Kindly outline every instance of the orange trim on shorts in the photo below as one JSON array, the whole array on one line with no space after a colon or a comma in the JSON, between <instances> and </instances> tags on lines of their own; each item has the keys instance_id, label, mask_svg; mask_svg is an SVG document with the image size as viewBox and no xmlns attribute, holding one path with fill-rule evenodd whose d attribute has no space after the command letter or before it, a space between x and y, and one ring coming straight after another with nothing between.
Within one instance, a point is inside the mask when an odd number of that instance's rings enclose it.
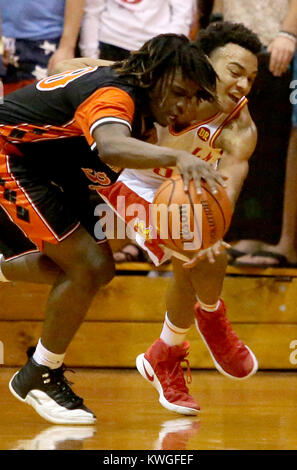
<instances>
[{"instance_id":1,"label":"orange trim on shorts","mask_svg":"<svg viewBox=\"0 0 297 470\"><path fill-rule=\"evenodd\" d=\"M56 244L70 235L81 224L79 223L67 233L61 237L58 236L39 211L25 190L10 171L9 164L9 156L4 154L0 154L0 177L5 183L4 187L0 185L0 205L10 218L37 247L42 252L44 242ZM17 214L17 207L21 207L26 211L28 211L28 217L29 221L22 220ZM4 198L4 194L6 190L14 192L15 199L14 201L10 201Z\"/></svg>"},{"instance_id":2,"label":"orange trim on shorts","mask_svg":"<svg viewBox=\"0 0 297 470\"><path fill-rule=\"evenodd\" d=\"M17 258L21 257L25 255L34 253L38 253L40 252L38 248L30 250L17 254L18 255L16 255L5 257L5 261L8 261L13 260Z\"/></svg>"}]
</instances>

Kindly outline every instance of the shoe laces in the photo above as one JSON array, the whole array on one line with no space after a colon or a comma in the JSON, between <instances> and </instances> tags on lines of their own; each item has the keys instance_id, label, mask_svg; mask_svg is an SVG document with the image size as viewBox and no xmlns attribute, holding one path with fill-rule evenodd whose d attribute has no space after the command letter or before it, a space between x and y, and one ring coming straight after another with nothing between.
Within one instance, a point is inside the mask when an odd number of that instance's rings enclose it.
<instances>
[{"instance_id":1,"label":"shoe laces","mask_svg":"<svg viewBox=\"0 0 297 470\"><path fill-rule=\"evenodd\" d=\"M75 408L83 404L83 399L79 397L75 394L71 388L72 382L67 379L63 374L67 371L71 372L75 374L74 370L69 368L63 363L62 366L56 369L50 369L42 376L44 385L46 385L47 389L57 400L61 405L67 404L68 408ZM27 349L27 355L29 359L33 356L36 348L32 346Z\"/></svg>"},{"instance_id":2,"label":"shoe laces","mask_svg":"<svg viewBox=\"0 0 297 470\"><path fill-rule=\"evenodd\" d=\"M49 371L49 375L48 390L53 392L58 400L60 404L71 403L75 407L82 405L83 399L79 397L75 394L71 388L71 386L74 383L70 381L64 376L65 371L75 373L75 371L67 367L63 364L59 369L53 369Z\"/></svg>"},{"instance_id":3,"label":"shoe laces","mask_svg":"<svg viewBox=\"0 0 297 470\"><path fill-rule=\"evenodd\" d=\"M192 378L191 373L189 361L185 358L188 356L188 351L173 358L171 362L173 366L170 372L166 375L165 382L166 386L181 392L188 394L189 391L185 383L189 384L192 382ZM183 370L181 364L183 362L187 363L186 377L186 381L185 379Z\"/></svg>"}]
</instances>

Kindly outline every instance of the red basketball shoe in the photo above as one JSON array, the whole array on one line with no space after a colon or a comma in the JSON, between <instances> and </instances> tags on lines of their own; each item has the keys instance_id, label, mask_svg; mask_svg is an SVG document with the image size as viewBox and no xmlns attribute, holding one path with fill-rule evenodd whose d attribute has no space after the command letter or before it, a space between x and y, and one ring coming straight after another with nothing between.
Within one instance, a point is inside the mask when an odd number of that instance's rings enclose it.
<instances>
[{"instance_id":1,"label":"red basketball shoe","mask_svg":"<svg viewBox=\"0 0 297 470\"><path fill-rule=\"evenodd\" d=\"M220 299L220 305L216 312L208 312L202 309L198 302L195 306L195 313L196 317L195 321L197 329L200 334L210 353L214 363L218 371L227 376L236 379L245 379L256 373L258 366L257 359L251 351L238 337L234 331L226 315L226 309L223 301Z\"/></svg>"},{"instance_id":2,"label":"red basketball shoe","mask_svg":"<svg viewBox=\"0 0 297 470\"><path fill-rule=\"evenodd\" d=\"M180 362L185 361L188 366L187 383L191 382L189 363L186 357L188 355L189 343L185 342L178 346L168 346L163 340L159 338L152 345L145 354L141 354L137 357L136 364L137 368L141 375L155 387L159 393L159 402L167 409L185 415L195 415L200 411L200 407L189 393L184 376L183 370Z\"/></svg>"}]
</instances>

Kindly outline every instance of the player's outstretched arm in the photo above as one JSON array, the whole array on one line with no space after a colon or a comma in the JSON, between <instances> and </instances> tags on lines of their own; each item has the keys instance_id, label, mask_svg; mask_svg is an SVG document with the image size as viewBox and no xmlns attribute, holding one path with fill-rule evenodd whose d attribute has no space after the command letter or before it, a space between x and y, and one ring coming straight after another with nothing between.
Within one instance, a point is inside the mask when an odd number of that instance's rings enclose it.
<instances>
[{"instance_id":1,"label":"player's outstretched arm","mask_svg":"<svg viewBox=\"0 0 297 470\"><path fill-rule=\"evenodd\" d=\"M212 168L209 164L187 152L167 147L159 146L149 143L141 141L132 137L127 126L119 124L107 124L96 128L93 133L93 137L95 138L100 157L105 163L122 168L131 168L140 169L155 168L178 167L183 177L186 191L191 178L196 184L197 191L201 190L201 179L203 178L209 185L212 192L216 192L216 186L219 184L224 185L225 181L223 176Z\"/></svg>"},{"instance_id":2,"label":"player's outstretched arm","mask_svg":"<svg viewBox=\"0 0 297 470\"><path fill-rule=\"evenodd\" d=\"M80 58L69 59L67 60L59 61L51 71L50 75L52 75L69 71L88 67L105 66L111 65L114 62L101 59L88 58L84 57L80 57Z\"/></svg>"},{"instance_id":3,"label":"player's outstretched arm","mask_svg":"<svg viewBox=\"0 0 297 470\"><path fill-rule=\"evenodd\" d=\"M219 167L221 174L227 178L226 183L226 190L230 200L233 210L239 195L242 187L248 173L249 165L249 160L254 151L257 140L257 130L247 111L245 116L242 120L242 127L238 129L227 129L223 138L220 144L224 150L223 155L220 161ZM187 262L182 265L187 269L192 269L202 260L207 259L211 263L215 263L215 258L221 254L221 252L230 246L222 240L211 247L198 252ZM246 121L249 124L245 125Z\"/></svg>"}]
</instances>

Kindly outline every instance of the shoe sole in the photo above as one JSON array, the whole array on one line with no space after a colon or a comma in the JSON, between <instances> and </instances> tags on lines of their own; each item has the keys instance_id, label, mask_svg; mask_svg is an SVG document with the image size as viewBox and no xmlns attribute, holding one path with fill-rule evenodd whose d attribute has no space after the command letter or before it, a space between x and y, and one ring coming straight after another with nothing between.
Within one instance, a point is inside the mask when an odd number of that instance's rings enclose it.
<instances>
[{"instance_id":1,"label":"shoe sole","mask_svg":"<svg viewBox=\"0 0 297 470\"><path fill-rule=\"evenodd\" d=\"M151 365L145 358L143 353L138 355L136 359L136 366L138 371L144 379L148 382L158 391L159 395L159 401L162 406L168 410L184 415L196 415L201 411L195 409L181 406L172 404L165 398L161 384L156 375ZM144 369L143 364L145 364L146 371L154 378L151 380L149 380Z\"/></svg>"},{"instance_id":2,"label":"shoe sole","mask_svg":"<svg viewBox=\"0 0 297 470\"><path fill-rule=\"evenodd\" d=\"M69 419L65 418L61 419L52 417L43 410L42 407L33 396L28 393L25 399L21 398L18 394L14 389L12 383L18 372L16 372L11 379L9 383L9 389L13 396L20 401L29 405L33 407L38 414L47 421L54 424L77 425L88 425L96 423L96 418L92 419L80 419L74 420L70 418Z\"/></svg>"},{"instance_id":3,"label":"shoe sole","mask_svg":"<svg viewBox=\"0 0 297 470\"><path fill-rule=\"evenodd\" d=\"M209 352L215 366L218 371L223 375L234 380L244 380L250 377L256 373L258 369L258 362L256 357L253 353L249 348L249 347L245 345L246 348L249 352L253 360L254 364L253 368L249 374L243 377L237 377L230 374L225 371L216 360L213 354L204 337L199 328L197 319L195 319L195 322L196 328Z\"/></svg>"}]
</instances>

